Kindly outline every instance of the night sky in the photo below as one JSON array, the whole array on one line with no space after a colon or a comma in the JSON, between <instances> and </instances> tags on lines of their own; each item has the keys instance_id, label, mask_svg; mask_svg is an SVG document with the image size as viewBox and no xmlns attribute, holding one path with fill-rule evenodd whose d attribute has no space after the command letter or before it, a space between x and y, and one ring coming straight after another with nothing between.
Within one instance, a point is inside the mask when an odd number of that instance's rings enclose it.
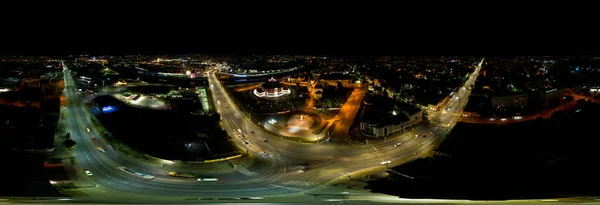
<instances>
[{"instance_id":1,"label":"night sky","mask_svg":"<svg viewBox=\"0 0 600 205\"><path fill-rule=\"evenodd\" d=\"M301 5L274 7L265 7L261 5L242 6L233 9L210 5L195 6L173 5L163 5L147 8L142 5L130 5L92 4L79 8L62 8L56 5L22 10L10 9L2 13L3 25L0 37L2 43L0 54L45 55L86 54L150 54L173 53L238 54L304 54L327 55L521 55L600 54L600 43L593 18L584 11L579 10L575 13L536 7L514 11L488 5L479 5L476 13L471 9L427 8L423 11L416 11L412 7L366 6L357 6L350 9L337 5L322 6L305 3Z\"/></svg>"}]
</instances>

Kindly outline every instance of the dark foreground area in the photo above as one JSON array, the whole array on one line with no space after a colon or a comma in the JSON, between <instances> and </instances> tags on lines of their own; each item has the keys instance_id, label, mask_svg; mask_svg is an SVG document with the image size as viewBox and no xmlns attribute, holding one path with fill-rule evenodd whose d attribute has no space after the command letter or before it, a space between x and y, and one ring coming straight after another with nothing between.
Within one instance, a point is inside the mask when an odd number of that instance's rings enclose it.
<instances>
[{"instance_id":1,"label":"dark foreground area","mask_svg":"<svg viewBox=\"0 0 600 205\"><path fill-rule=\"evenodd\" d=\"M2 181L2 185L0 185L0 196L31 197L62 197L64 195L57 191L49 182L44 165L44 156L40 155L21 153L6 150L5 148L0 151L0 160L2 160L2 169L0 169L0 180Z\"/></svg>"},{"instance_id":2,"label":"dark foreground area","mask_svg":"<svg viewBox=\"0 0 600 205\"><path fill-rule=\"evenodd\" d=\"M600 191L594 187L600 183L600 169L596 162L600 157L597 147L600 141L598 133L598 115L600 111L600 105L579 102L577 108L566 113L558 112L548 119L540 119L516 124L504 125L458 124L444 142L436 151L434 158L423 159L401 166L393 168L390 178L370 181L368 186L372 191L395 195L405 198L430 198L492 200L558 197L575 195L582 196L600 195ZM411 179L401 175L409 175Z\"/></svg>"},{"instance_id":3,"label":"dark foreground area","mask_svg":"<svg viewBox=\"0 0 600 205\"><path fill-rule=\"evenodd\" d=\"M118 104L117 108L109 113L99 113L98 118L102 124L112 135L125 143L132 148L146 154L164 159L188 161L205 160L225 157L238 154L237 150L228 141L226 132L220 129L219 124L219 114L207 115L198 115L182 112L163 110L142 109L126 106L110 96L102 96L102 99L95 99L102 107L106 104Z\"/></svg>"}]
</instances>

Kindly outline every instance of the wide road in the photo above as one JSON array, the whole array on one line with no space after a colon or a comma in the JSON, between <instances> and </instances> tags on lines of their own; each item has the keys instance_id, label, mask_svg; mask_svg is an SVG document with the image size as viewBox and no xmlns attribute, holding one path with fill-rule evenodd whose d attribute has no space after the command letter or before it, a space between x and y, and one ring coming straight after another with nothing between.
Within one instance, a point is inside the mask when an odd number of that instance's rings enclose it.
<instances>
[{"instance_id":1,"label":"wide road","mask_svg":"<svg viewBox=\"0 0 600 205\"><path fill-rule=\"evenodd\" d=\"M356 88L343 106L337 116L336 116L339 121L335 127L334 126L333 135L331 139L334 142L338 142L345 139L349 136L349 130L353 123L359 109L361 105L366 90L363 85L360 87Z\"/></svg>"},{"instance_id":2,"label":"wide road","mask_svg":"<svg viewBox=\"0 0 600 205\"><path fill-rule=\"evenodd\" d=\"M406 163L423 156L429 155L431 150L440 143L457 121L458 116L451 113L459 113L466 104L471 89L460 89L455 95L461 99L442 106L444 111L430 113L431 124L421 126L409 133L388 138L386 142L372 143L362 146L335 143L303 144L280 139L264 131L243 116L213 72L209 73L208 79L217 111L222 115L223 127L235 139L232 141L256 157L260 157L265 151L270 156L266 158L267 163L259 167L250 167L249 171L257 173L251 176L239 172L227 173L214 176L224 180L217 183L203 183L192 180L169 177L166 171L159 166L118 154L101 139L96 143L91 140L99 135L93 128L88 133L86 128L92 128L89 112L81 103L81 98L75 87L70 71L65 65L65 91L68 101L68 129L78 145L75 152L79 168L88 169L94 173L93 177L84 176L71 180L81 184L91 181L97 186L81 190L87 195L76 199L94 202L121 202L133 199L138 203L153 202L170 202L202 197L262 197L277 201L312 202L323 200L307 194L330 187L328 183L337 178L344 178L349 175L355 176L366 171L374 171ZM154 176L154 179L148 180L129 174L116 168L120 166L124 166L141 173ZM359 89L350 97L347 110L359 104L364 92ZM348 127L356 113L348 111L341 118L339 129ZM480 63L465 84L467 88L474 83L482 63ZM310 169L304 172L299 172L299 165L307 161L311 163ZM247 140L233 133L238 129L245 133ZM98 148L105 149L106 153L100 152ZM386 161L390 161L389 165L381 165ZM362 196L362 201L370 198ZM402 146L393 146L399 142Z\"/></svg>"}]
</instances>

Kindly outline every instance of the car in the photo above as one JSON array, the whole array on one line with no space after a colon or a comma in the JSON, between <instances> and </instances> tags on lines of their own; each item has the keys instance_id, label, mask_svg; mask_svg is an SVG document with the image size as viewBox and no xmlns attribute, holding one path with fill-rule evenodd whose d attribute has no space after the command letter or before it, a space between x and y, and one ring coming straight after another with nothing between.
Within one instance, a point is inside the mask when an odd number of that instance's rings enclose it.
<instances>
[{"instance_id":1,"label":"car","mask_svg":"<svg viewBox=\"0 0 600 205\"><path fill-rule=\"evenodd\" d=\"M196 178L196 175L195 174L179 172L168 172L168 175L171 176L175 177L190 178Z\"/></svg>"},{"instance_id":2,"label":"car","mask_svg":"<svg viewBox=\"0 0 600 205\"><path fill-rule=\"evenodd\" d=\"M98 141L97 138L92 138L93 142L96 143Z\"/></svg>"},{"instance_id":3,"label":"car","mask_svg":"<svg viewBox=\"0 0 600 205\"><path fill-rule=\"evenodd\" d=\"M417 134L416 133L415 138L419 136L419 134Z\"/></svg>"},{"instance_id":4,"label":"car","mask_svg":"<svg viewBox=\"0 0 600 205\"><path fill-rule=\"evenodd\" d=\"M268 139L265 139L262 141L267 142L268 142Z\"/></svg>"},{"instance_id":5,"label":"car","mask_svg":"<svg viewBox=\"0 0 600 205\"><path fill-rule=\"evenodd\" d=\"M93 176L92 172L86 169L85 171L84 169L85 174L88 176Z\"/></svg>"},{"instance_id":6,"label":"car","mask_svg":"<svg viewBox=\"0 0 600 205\"><path fill-rule=\"evenodd\" d=\"M244 142L247 146L249 143L250 142L244 141Z\"/></svg>"},{"instance_id":7,"label":"car","mask_svg":"<svg viewBox=\"0 0 600 205\"><path fill-rule=\"evenodd\" d=\"M310 168L308 166L304 166L305 167L301 167L303 168L297 172L299 172L302 173L308 170Z\"/></svg>"},{"instance_id":8,"label":"car","mask_svg":"<svg viewBox=\"0 0 600 205\"><path fill-rule=\"evenodd\" d=\"M102 148L99 148L97 149L103 153L106 153L106 151Z\"/></svg>"},{"instance_id":9,"label":"car","mask_svg":"<svg viewBox=\"0 0 600 205\"><path fill-rule=\"evenodd\" d=\"M86 130L88 133L91 132L89 128L86 128Z\"/></svg>"},{"instance_id":10,"label":"car","mask_svg":"<svg viewBox=\"0 0 600 205\"><path fill-rule=\"evenodd\" d=\"M398 143L397 143L393 146L395 147L399 146L403 143L400 142Z\"/></svg>"},{"instance_id":11,"label":"car","mask_svg":"<svg viewBox=\"0 0 600 205\"><path fill-rule=\"evenodd\" d=\"M250 132L253 134L256 132L252 131Z\"/></svg>"},{"instance_id":12,"label":"car","mask_svg":"<svg viewBox=\"0 0 600 205\"><path fill-rule=\"evenodd\" d=\"M427 135L423 135L423 138L427 137Z\"/></svg>"}]
</instances>

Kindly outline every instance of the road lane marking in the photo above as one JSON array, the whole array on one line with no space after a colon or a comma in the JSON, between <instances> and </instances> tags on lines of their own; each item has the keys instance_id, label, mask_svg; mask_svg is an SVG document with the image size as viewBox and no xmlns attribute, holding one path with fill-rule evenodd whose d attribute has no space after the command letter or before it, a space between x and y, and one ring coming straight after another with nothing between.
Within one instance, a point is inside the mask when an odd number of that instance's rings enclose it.
<instances>
[{"instance_id":1,"label":"road lane marking","mask_svg":"<svg viewBox=\"0 0 600 205\"><path fill-rule=\"evenodd\" d=\"M277 185L271 184L271 186L272 186L285 189L295 190L302 191L306 191L304 189L300 189L287 187Z\"/></svg>"}]
</instances>

